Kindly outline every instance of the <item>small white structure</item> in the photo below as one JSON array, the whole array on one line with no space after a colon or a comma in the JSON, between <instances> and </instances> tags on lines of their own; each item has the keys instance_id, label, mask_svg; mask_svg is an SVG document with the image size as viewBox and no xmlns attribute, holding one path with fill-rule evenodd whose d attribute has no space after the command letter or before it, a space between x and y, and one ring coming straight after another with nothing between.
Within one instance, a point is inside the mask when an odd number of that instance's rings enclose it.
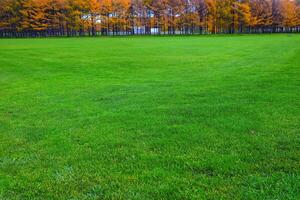
<instances>
[{"instance_id":1,"label":"small white structure","mask_svg":"<svg viewBox=\"0 0 300 200\"><path fill-rule=\"evenodd\" d=\"M136 35L141 34L145 34L145 26L134 26L134 34L138 34Z\"/></svg>"},{"instance_id":2,"label":"small white structure","mask_svg":"<svg viewBox=\"0 0 300 200\"><path fill-rule=\"evenodd\" d=\"M159 34L159 28L151 28L151 34Z\"/></svg>"}]
</instances>

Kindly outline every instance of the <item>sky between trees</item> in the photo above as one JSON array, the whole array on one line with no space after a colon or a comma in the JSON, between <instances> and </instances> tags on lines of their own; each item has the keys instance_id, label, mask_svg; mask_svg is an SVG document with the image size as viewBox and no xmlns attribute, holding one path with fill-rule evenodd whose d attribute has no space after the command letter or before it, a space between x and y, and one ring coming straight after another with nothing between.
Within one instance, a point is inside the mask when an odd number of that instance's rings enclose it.
<instances>
[{"instance_id":1,"label":"sky between trees","mask_svg":"<svg viewBox=\"0 0 300 200\"><path fill-rule=\"evenodd\" d=\"M111 35L156 34L203 34L226 33L253 33L276 32L300 32L300 0L0 0L0 37L19 37L56 36Z\"/></svg>"}]
</instances>

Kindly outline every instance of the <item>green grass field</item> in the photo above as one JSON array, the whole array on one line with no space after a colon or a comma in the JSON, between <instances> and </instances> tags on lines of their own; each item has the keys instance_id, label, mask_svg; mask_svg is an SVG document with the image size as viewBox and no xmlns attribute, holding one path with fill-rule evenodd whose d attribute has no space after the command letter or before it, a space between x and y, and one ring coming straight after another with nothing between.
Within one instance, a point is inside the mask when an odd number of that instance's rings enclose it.
<instances>
[{"instance_id":1,"label":"green grass field","mask_svg":"<svg viewBox=\"0 0 300 200\"><path fill-rule=\"evenodd\" d=\"M0 200L21 199L165 199L300 199L300 35L254 35L248 36L157 37L26 39L0 39Z\"/></svg>"}]
</instances>

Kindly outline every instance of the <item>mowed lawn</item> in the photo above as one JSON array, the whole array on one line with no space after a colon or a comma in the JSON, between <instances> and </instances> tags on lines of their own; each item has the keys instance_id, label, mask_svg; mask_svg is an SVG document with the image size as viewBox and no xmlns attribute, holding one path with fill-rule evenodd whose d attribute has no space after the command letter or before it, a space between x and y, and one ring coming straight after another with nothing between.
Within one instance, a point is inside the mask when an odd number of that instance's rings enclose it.
<instances>
[{"instance_id":1,"label":"mowed lawn","mask_svg":"<svg viewBox=\"0 0 300 200\"><path fill-rule=\"evenodd\" d=\"M25 199L166 199L300 199L300 35L251 35L245 36L145 37L34 39L0 39L0 200Z\"/></svg>"}]
</instances>

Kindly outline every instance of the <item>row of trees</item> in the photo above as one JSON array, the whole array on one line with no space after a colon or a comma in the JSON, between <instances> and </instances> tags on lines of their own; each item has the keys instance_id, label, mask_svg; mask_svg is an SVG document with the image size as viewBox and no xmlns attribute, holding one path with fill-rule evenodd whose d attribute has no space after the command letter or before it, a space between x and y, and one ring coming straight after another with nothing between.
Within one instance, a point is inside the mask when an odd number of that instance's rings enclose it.
<instances>
[{"instance_id":1,"label":"row of trees","mask_svg":"<svg viewBox=\"0 0 300 200\"><path fill-rule=\"evenodd\" d=\"M0 37L23 37L54 36L114 35L135 34L197 34L234 33L252 33L275 32L300 32L300 0L0 0Z\"/></svg>"}]
</instances>

